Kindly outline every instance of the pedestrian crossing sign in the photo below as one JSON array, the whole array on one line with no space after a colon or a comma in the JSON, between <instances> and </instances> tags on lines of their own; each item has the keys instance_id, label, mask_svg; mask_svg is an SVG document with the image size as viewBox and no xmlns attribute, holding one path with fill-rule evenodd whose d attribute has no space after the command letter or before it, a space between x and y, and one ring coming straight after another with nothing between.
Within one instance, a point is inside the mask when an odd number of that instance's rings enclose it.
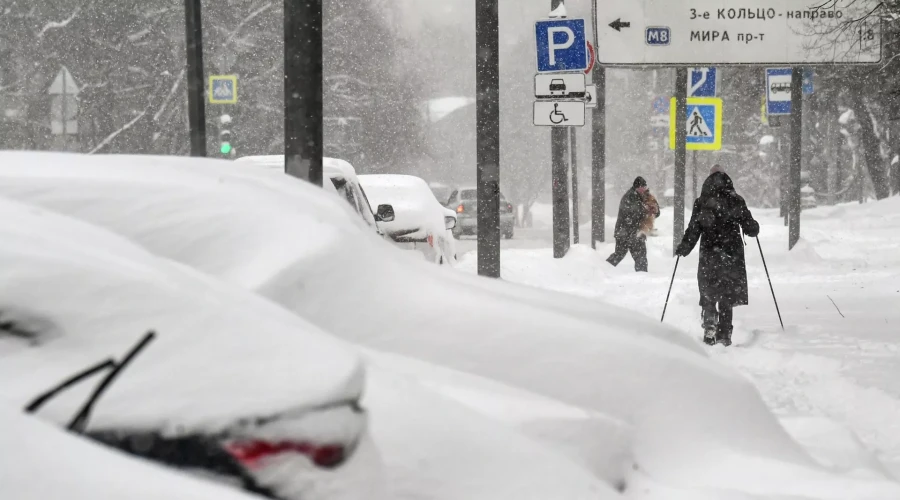
<instances>
[{"instance_id":1,"label":"pedestrian crossing sign","mask_svg":"<svg viewBox=\"0 0 900 500\"><path fill-rule=\"evenodd\" d=\"M686 109L687 121L680 125L685 127L686 135L686 150L693 150L718 151L722 146L722 123L723 111L721 98L688 98ZM677 108L673 97L670 102L670 149L674 150L676 145L676 114Z\"/></svg>"},{"instance_id":2,"label":"pedestrian crossing sign","mask_svg":"<svg viewBox=\"0 0 900 500\"><path fill-rule=\"evenodd\" d=\"M237 76L231 75L216 75L209 77L209 102L212 104L237 104Z\"/></svg>"}]
</instances>

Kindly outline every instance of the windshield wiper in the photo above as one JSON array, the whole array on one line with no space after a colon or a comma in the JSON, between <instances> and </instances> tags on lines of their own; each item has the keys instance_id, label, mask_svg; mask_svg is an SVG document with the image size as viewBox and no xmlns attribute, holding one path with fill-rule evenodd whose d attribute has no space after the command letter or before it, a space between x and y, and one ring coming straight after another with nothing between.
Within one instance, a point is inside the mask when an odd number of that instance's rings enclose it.
<instances>
[{"instance_id":1,"label":"windshield wiper","mask_svg":"<svg viewBox=\"0 0 900 500\"><path fill-rule=\"evenodd\" d=\"M96 364L70 377L37 397L26 406L25 412L34 413L48 401L59 394L95 374L107 369L112 369L97 386L89 398L69 423L67 429L80 434L84 433L92 410L99 398L108 388L120 373L156 336L155 331L149 331L125 356L118 364L111 358Z\"/></svg>"},{"instance_id":2,"label":"windshield wiper","mask_svg":"<svg viewBox=\"0 0 900 500\"><path fill-rule=\"evenodd\" d=\"M131 361L138 354L154 339L156 335L154 331L149 331L138 343L132 350L128 352L122 361L114 364L112 370L98 385L92 394L66 428L80 434L83 434L92 410L97 401L103 393L121 372Z\"/></svg>"},{"instance_id":3,"label":"windshield wiper","mask_svg":"<svg viewBox=\"0 0 900 500\"><path fill-rule=\"evenodd\" d=\"M60 393L75 385L85 379L101 371L115 366L115 362L111 357L106 360L96 364L72 376L51 389L41 394L26 406L25 412L30 413L34 413L48 401Z\"/></svg>"}]
</instances>

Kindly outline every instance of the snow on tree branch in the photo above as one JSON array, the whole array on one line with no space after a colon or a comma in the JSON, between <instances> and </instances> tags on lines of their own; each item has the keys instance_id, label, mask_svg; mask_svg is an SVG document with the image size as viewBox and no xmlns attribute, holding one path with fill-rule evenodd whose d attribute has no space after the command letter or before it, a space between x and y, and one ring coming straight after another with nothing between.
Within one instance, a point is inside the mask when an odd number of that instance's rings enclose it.
<instances>
[{"instance_id":1,"label":"snow on tree branch","mask_svg":"<svg viewBox=\"0 0 900 500\"><path fill-rule=\"evenodd\" d=\"M42 38L44 34L50 30L55 29L63 28L67 26L77 17L81 10L81 6L78 6L72 13L68 18L62 21L53 21L46 23L37 35L38 38Z\"/></svg>"}]
</instances>

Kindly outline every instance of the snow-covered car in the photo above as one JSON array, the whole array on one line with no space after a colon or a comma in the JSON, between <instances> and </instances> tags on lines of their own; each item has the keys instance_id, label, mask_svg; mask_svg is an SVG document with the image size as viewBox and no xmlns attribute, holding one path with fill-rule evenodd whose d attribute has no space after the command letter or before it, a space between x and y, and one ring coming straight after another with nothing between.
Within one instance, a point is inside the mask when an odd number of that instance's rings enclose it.
<instances>
[{"instance_id":1,"label":"snow-covered car","mask_svg":"<svg viewBox=\"0 0 900 500\"><path fill-rule=\"evenodd\" d=\"M393 206L395 216L394 220L383 224L383 230L399 247L421 252L427 261L442 264L455 263L457 257L452 232L457 223L456 215L446 210L437 200L426 182L418 177L407 175L380 174L359 176L360 182L376 204Z\"/></svg>"},{"instance_id":2,"label":"snow-covered car","mask_svg":"<svg viewBox=\"0 0 900 500\"><path fill-rule=\"evenodd\" d=\"M86 437L138 457L219 480L254 493L281 500L335 499L376 494L382 481L380 463L368 437L367 414L361 406L365 372L357 353L304 320L260 297L208 277L188 267L159 258L109 232L77 220L5 200L0 202L0 318L0 405L33 412L35 416L83 433ZM82 372L91 374L62 392L54 394L56 385ZM96 372L84 371L102 361Z\"/></svg>"},{"instance_id":3,"label":"snow-covered car","mask_svg":"<svg viewBox=\"0 0 900 500\"><path fill-rule=\"evenodd\" d=\"M403 256L372 236L351 213L334 209L338 201L305 182L276 183L231 169L227 162L178 158L77 156L0 153L0 195L11 196L101 225L129 238L150 250L261 294L343 338L376 350L388 351L505 383L627 424L621 446L615 446L616 457L602 457L624 492L653 492L644 498L893 498L899 494L896 483L826 469L786 432L747 377L710 358L698 342L673 327L665 326L641 314L601 302L475 276L445 272L430 264Z\"/></svg>"},{"instance_id":4,"label":"snow-covered car","mask_svg":"<svg viewBox=\"0 0 900 500\"><path fill-rule=\"evenodd\" d=\"M394 209L390 204L381 204L373 211L364 189L361 186L354 167L348 162L344 160L325 157L323 161L323 174L326 180L323 184L323 188L336 194L347 201L353 210L371 227L377 232L384 236L380 224L389 223L394 220ZM237 163L264 167L270 170L284 173L284 155L260 155L243 157L233 160Z\"/></svg>"},{"instance_id":5,"label":"snow-covered car","mask_svg":"<svg viewBox=\"0 0 900 500\"><path fill-rule=\"evenodd\" d=\"M83 499L174 500L253 500L259 496L246 494L233 488L188 476L179 472L161 468L87 440L12 408L0 408L0 483L4 498L11 500Z\"/></svg>"},{"instance_id":6,"label":"snow-covered car","mask_svg":"<svg viewBox=\"0 0 900 500\"><path fill-rule=\"evenodd\" d=\"M398 358L367 349L366 360L387 360L367 370L362 402L371 423L369 429L378 451L377 463L383 462L391 498L399 500L425 498L436 500L454 500L461 498L476 500L519 500L523 491L546 499L560 493L567 498L602 499L617 498L615 492L585 468L567 458L565 453L552 451L485 416L420 384L421 377L406 370L395 372L392 368ZM303 386L315 384L317 378L339 368L328 368L332 357L318 349L312 349L307 355L295 356L290 347L297 342L289 342L281 348L272 348L271 361L262 360L256 349L243 358L234 353L231 375L223 376L217 365L208 370L210 380L196 374L197 383L203 382L218 396L229 398L228 384L244 379L239 391L234 391L235 405L241 403L250 405L269 394L266 382L252 375L263 371L283 385L280 374L289 378L305 365L311 371L319 370L319 375L305 375ZM175 277L156 280L172 289L170 300L178 303L178 310L168 311L150 284L143 303L109 284L104 273L117 274L115 263L97 263L86 257L80 259L80 273L61 273L72 279L85 279L87 294L70 306L83 308L75 318L90 316L92 309L79 300L92 304L102 303L117 318L130 318L132 301L152 310L162 307L168 316L177 316L181 308L195 308L193 319L216 315L204 310L218 297L209 290L185 285ZM229 339L240 332L254 332L245 336L263 343L272 336L257 332L276 319L293 322L297 334L305 337L306 329L316 329L294 315L259 298L245 297L240 306L229 304L226 309L275 317L250 327L240 321L230 326L220 325L243 313L224 313L218 323L213 319L194 323L207 337ZM71 221L65 225L59 222L50 225L48 240L35 245L103 256L106 251L120 258L147 259L143 251L136 255L132 246L91 226L74 230ZM230 408L229 400L220 404L212 394L207 397L195 394L195 403L184 405L185 414L175 418L163 418L164 410L144 409L156 401L151 399L142 404L134 399L157 391L142 385L132 399L128 393L114 399L103 398L92 421L99 425L119 412L130 411L120 419L126 420L129 415L161 422L167 431L172 426L178 433L182 420L190 418L194 406L209 405L208 414L215 415L216 409ZM0 385L0 405L10 402L18 409L69 373L64 368L50 369L34 359L28 366L41 368L41 380L29 381L26 387ZM70 389L79 396L75 402L60 398L61 408L50 403L36 414L63 426L94 384L88 380L85 387ZM157 363L155 374L173 368L151 354L156 346L151 344L121 376L111 389L125 384L131 377L152 378L140 361L147 355L147 363ZM40 227L60 218L32 208L26 209L37 221L25 220L2 208L4 202L0 198L0 213L7 224L44 233ZM172 361L179 367L187 363L184 358L202 359L203 363L194 363L195 373L201 373L223 349L213 348L202 355L195 347ZM180 181L199 179L182 170L183 164L206 163L198 160L166 159L178 163L174 169L150 168L146 173L159 180L159 174L166 170ZM241 171L234 171L237 179L261 181L270 196L279 197L283 180L277 175L274 180L264 173L243 178ZM328 196L327 210L347 218L344 222L355 229L365 231L363 223L353 214L334 210L341 202ZM372 479L363 495L358 489L341 498L379 499L379 480ZM24 350L25 339L8 339L0 335L0 355L4 360L13 359L5 350L11 345ZM341 430L348 422L333 419L322 422L320 430L345 434L353 428ZM213 176L209 185L223 187L225 196L232 198L242 190L227 189L235 181ZM362 458L375 453L368 440L354 453L353 462L363 464L371 462ZM246 280L254 271L266 276L271 270L257 261L240 273ZM105 347L91 346L96 355L84 356L92 360L120 353L107 351ZM0 257L17 265L17 273L29 274L33 269L7 258L0 243ZM46 294L46 300L57 301L72 289L57 285L55 294ZM19 234L4 233L0 222L0 242L25 241ZM109 438L110 432L98 432L92 423L90 436L116 446ZM110 161L107 166L121 165L123 158L94 157L88 163ZM67 270L64 265L45 267L41 276ZM126 444L129 450L147 442L143 435ZM102 302L99 287L104 283L113 296ZM283 369L281 364L293 358L300 366L293 370ZM0 363L0 377L6 377L15 367ZM187 397L195 387L191 383L175 391ZM161 340L169 322L155 322ZM304 492L304 500L334 497ZM3 271L13 273L13 267L0 268L0 285L6 284ZM338 469L332 480L339 484L347 475ZM284 398L292 398L296 391L283 388ZM266 302L273 311L255 306L258 301ZM29 245L21 251L42 255ZM253 363L253 370L242 371L243 363ZM139 162L161 161L153 158L131 159ZM80 327L86 330L99 325L88 322ZM33 289L18 287L16 293L29 293ZM160 383L159 392L175 390ZM144 270L139 264L133 264L135 274ZM378 241L379 248L391 250L388 244ZM225 423L213 420L209 425L215 428ZM143 278L152 279L155 273L145 271ZM256 386L255 398L245 393ZM92 274L94 268L103 270L98 277ZM226 377L227 382L217 382L214 377ZM120 349L117 343L110 343L109 349ZM417 362L420 375L425 363ZM308 357L319 356L318 362L311 362ZM57 244L56 237L71 244ZM181 194L169 191L176 200ZM207 161L217 168L219 161ZM100 186L88 181L84 186ZM58 159L72 156L53 155ZM8 297L14 289L7 287ZM247 294L237 291L238 298ZM179 372L169 373L173 379ZM135 389L129 386L122 391Z\"/></svg>"},{"instance_id":7,"label":"snow-covered car","mask_svg":"<svg viewBox=\"0 0 900 500\"><path fill-rule=\"evenodd\" d=\"M458 237L469 234L477 234L478 230L477 203L477 187L466 187L458 189L454 189L451 193L446 206L457 213L458 223L454 231L454 236ZM500 223L501 235L506 239L513 239L515 232L515 211L514 207L501 192L499 196L500 212Z\"/></svg>"}]
</instances>

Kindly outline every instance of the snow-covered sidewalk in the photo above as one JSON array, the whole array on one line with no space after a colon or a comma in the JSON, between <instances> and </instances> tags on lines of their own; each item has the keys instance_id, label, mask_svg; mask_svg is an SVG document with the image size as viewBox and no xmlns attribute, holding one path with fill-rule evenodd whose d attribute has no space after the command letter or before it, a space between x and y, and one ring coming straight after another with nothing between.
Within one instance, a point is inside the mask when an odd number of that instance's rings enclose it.
<instances>
[{"instance_id":1,"label":"snow-covered sidewalk","mask_svg":"<svg viewBox=\"0 0 900 500\"><path fill-rule=\"evenodd\" d=\"M763 396L789 432L826 466L846 471L864 463L877 469L879 464L867 462L867 452L875 456L894 477L900 477L900 285L900 198L874 203L821 208L803 212L802 239L792 252L787 251L787 229L774 210L752 210L762 226L760 238L786 327L782 333L755 238L747 240L746 251L751 305L735 309L735 343L731 348L707 347L714 359L737 368L755 382ZM612 242L598 245L596 253L585 245L573 247L566 259L553 260L551 250L503 250L502 273L506 280L604 300L659 319L675 261L672 255L672 210L667 208L657 223L660 235L649 240L650 274L635 274L629 257L614 269L604 260L613 250ZM699 297L696 281L697 249L679 265L666 320L701 341ZM474 274L477 260L472 252L461 258L460 268ZM733 422L739 433L741 422Z\"/></svg>"}]
</instances>

